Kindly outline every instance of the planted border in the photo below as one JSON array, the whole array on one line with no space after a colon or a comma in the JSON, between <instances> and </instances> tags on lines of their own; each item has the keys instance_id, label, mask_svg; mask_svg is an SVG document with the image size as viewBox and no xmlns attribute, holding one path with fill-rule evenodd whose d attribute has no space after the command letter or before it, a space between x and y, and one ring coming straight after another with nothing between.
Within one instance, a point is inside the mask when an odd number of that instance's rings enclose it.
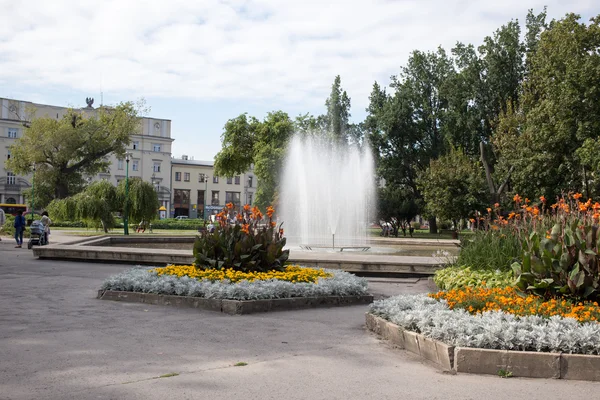
<instances>
[{"instance_id":1,"label":"planted border","mask_svg":"<svg viewBox=\"0 0 600 400\"><path fill-rule=\"evenodd\" d=\"M442 370L470 373L498 375L510 373L511 377L548 378L574 380L600 381L600 356L575 354L483 349L475 348L456 347L437 340L431 339L422 334L406 330L391 322L370 313L366 313L366 324L367 328L390 342L395 346L420 356L433 363Z\"/></svg>"}]
</instances>

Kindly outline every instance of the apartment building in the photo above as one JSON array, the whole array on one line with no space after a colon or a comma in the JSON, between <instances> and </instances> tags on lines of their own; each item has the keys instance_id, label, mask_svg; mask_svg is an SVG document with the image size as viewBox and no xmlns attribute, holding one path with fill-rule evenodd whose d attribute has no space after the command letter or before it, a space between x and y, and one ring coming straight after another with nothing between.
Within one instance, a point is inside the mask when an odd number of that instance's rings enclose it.
<instances>
[{"instance_id":1,"label":"apartment building","mask_svg":"<svg viewBox=\"0 0 600 400\"><path fill-rule=\"evenodd\" d=\"M233 203L237 209L245 204L253 204L257 183L253 169L243 174L230 177L214 176L214 163L210 161L199 161L191 159L185 155L180 159L171 159L171 176L173 199L172 206L170 210L170 217L185 216L192 218L201 218L218 213L227 203Z\"/></svg>"},{"instance_id":2,"label":"apartment building","mask_svg":"<svg viewBox=\"0 0 600 400\"><path fill-rule=\"evenodd\" d=\"M127 152L130 153L129 170L129 177L139 177L153 184L157 191L160 203L167 210L171 208L171 173L170 169L172 139L171 134L171 121L166 119L141 117L139 132L132 132L132 142ZM42 104L19 100L0 98L0 160L7 160L11 156L9 148L17 139L23 135L24 129L23 123L37 117L48 117L60 119L68 112L69 108ZM17 176L10 171L6 171L4 161L0 166L0 203L26 203L22 191L31 187L31 176ZM119 159L114 155L108 155L111 165L108 170L90 179L94 180L106 179L116 184L126 177L127 163L125 159ZM87 114L93 114L97 112L92 99L85 99L89 106L78 109Z\"/></svg>"}]
</instances>

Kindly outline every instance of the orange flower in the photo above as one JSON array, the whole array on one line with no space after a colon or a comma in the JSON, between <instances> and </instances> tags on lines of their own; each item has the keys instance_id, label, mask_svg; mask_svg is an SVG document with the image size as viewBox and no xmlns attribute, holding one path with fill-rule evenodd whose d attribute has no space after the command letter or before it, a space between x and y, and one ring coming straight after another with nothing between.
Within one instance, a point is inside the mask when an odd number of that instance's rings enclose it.
<instances>
[{"instance_id":1,"label":"orange flower","mask_svg":"<svg viewBox=\"0 0 600 400\"><path fill-rule=\"evenodd\" d=\"M243 206L243 210L247 212L250 210L251 206L248 204L247 204Z\"/></svg>"},{"instance_id":2,"label":"orange flower","mask_svg":"<svg viewBox=\"0 0 600 400\"><path fill-rule=\"evenodd\" d=\"M492 209L490 208L488 208L486 209L488 213L491 213Z\"/></svg>"},{"instance_id":3,"label":"orange flower","mask_svg":"<svg viewBox=\"0 0 600 400\"><path fill-rule=\"evenodd\" d=\"M495 203L494 206L494 208L499 208L500 206L500 204L499 203Z\"/></svg>"},{"instance_id":4,"label":"orange flower","mask_svg":"<svg viewBox=\"0 0 600 400\"><path fill-rule=\"evenodd\" d=\"M582 194L580 193L576 193L572 195L573 199L577 200L581 198L582 196Z\"/></svg>"},{"instance_id":5,"label":"orange flower","mask_svg":"<svg viewBox=\"0 0 600 400\"><path fill-rule=\"evenodd\" d=\"M475 221L475 219L471 218L468 220L472 223L476 222Z\"/></svg>"},{"instance_id":6,"label":"orange flower","mask_svg":"<svg viewBox=\"0 0 600 400\"><path fill-rule=\"evenodd\" d=\"M518 194L515 194L514 198L513 196L513 200L517 203L519 203L523 200L522 199Z\"/></svg>"},{"instance_id":7,"label":"orange flower","mask_svg":"<svg viewBox=\"0 0 600 400\"><path fill-rule=\"evenodd\" d=\"M542 203L546 203L546 198L544 196L540 196L540 198L539 198Z\"/></svg>"},{"instance_id":8,"label":"orange flower","mask_svg":"<svg viewBox=\"0 0 600 400\"><path fill-rule=\"evenodd\" d=\"M275 210L274 209L272 206L268 206L267 208L267 212L266 212L268 217L271 218L274 213Z\"/></svg>"},{"instance_id":9,"label":"orange flower","mask_svg":"<svg viewBox=\"0 0 600 400\"><path fill-rule=\"evenodd\" d=\"M249 232L249 224L243 224L241 229L241 233L242 232L246 234L250 233Z\"/></svg>"},{"instance_id":10,"label":"orange flower","mask_svg":"<svg viewBox=\"0 0 600 400\"><path fill-rule=\"evenodd\" d=\"M276 222L274 221L273 221L270 223L271 227L275 227L276 226Z\"/></svg>"},{"instance_id":11,"label":"orange flower","mask_svg":"<svg viewBox=\"0 0 600 400\"><path fill-rule=\"evenodd\" d=\"M226 205L227 209L231 210L231 208L232 210L234 206L233 203L229 202L231 203L227 203Z\"/></svg>"},{"instance_id":12,"label":"orange flower","mask_svg":"<svg viewBox=\"0 0 600 400\"><path fill-rule=\"evenodd\" d=\"M526 204L530 202L531 201L527 198L525 198L525 202Z\"/></svg>"},{"instance_id":13,"label":"orange flower","mask_svg":"<svg viewBox=\"0 0 600 400\"><path fill-rule=\"evenodd\" d=\"M243 216L242 214L238 214L236 218L237 218L238 221L242 221L243 220Z\"/></svg>"},{"instance_id":14,"label":"orange flower","mask_svg":"<svg viewBox=\"0 0 600 400\"><path fill-rule=\"evenodd\" d=\"M284 230L282 229L279 230L279 235L282 236L283 236L284 232Z\"/></svg>"},{"instance_id":15,"label":"orange flower","mask_svg":"<svg viewBox=\"0 0 600 400\"><path fill-rule=\"evenodd\" d=\"M510 214L509 212L508 219L511 219L515 217L515 213L514 212L511 212Z\"/></svg>"}]
</instances>

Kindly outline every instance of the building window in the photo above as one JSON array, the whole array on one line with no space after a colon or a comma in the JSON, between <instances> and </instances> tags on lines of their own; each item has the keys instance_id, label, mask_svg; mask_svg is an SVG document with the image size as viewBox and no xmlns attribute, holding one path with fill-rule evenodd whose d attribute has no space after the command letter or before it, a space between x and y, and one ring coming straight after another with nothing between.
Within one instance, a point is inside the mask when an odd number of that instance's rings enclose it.
<instances>
[{"instance_id":1,"label":"building window","mask_svg":"<svg viewBox=\"0 0 600 400\"><path fill-rule=\"evenodd\" d=\"M18 129L16 128L8 128L8 138L17 138L18 134Z\"/></svg>"},{"instance_id":2,"label":"building window","mask_svg":"<svg viewBox=\"0 0 600 400\"><path fill-rule=\"evenodd\" d=\"M153 165L153 172L160 172L161 170L161 163L157 162L156 161Z\"/></svg>"},{"instance_id":3,"label":"building window","mask_svg":"<svg viewBox=\"0 0 600 400\"><path fill-rule=\"evenodd\" d=\"M233 203L235 208L239 209L240 205L240 192L226 192L226 203Z\"/></svg>"},{"instance_id":4,"label":"building window","mask_svg":"<svg viewBox=\"0 0 600 400\"><path fill-rule=\"evenodd\" d=\"M7 159L10 159L11 157L11 150L7 150Z\"/></svg>"},{"instance_id":5,"label":"building window","mask_svg":"<svg viewBox=\"0 0 600 400\"><path fill-rule=\"evenodd\" d=\"M220 205L219 195L219 191L212 191L211 201L211 205L216 206Z\"/></svg>"},{"instance_id":6,"label":"building window","mask_svg":"<svg viewBox=\"0 0 600 400\"><path fill-rule=\"evenodd\" d=\"M218 184L219 182L218 176L213 176L213 183Z\"/></svg>"},{"instance_id":7,"label":"building window","mask_svg":"<svg viewBox=\"0 0 600 400\"><path fill-rule=\"evenodd\" d=\"M118 162L118 170L123 170L124 168L123 164L124 160L123 159L119 159L117 160Z\"/></svg>"},{"instance_id":8,"label":"building window","mask_svg":"<svg viewBox=\"0 0 600 400\"><path fill-rule=\"evenodd\" d=\"M134 171L138 171L139 169L139 160L133 160L132 166L132 170Z\"/></svg>"},{"instance_id":9,"label":"building window","mask_svg":"<svg viewBox=\"0 0 600 400\"><path fill-rule=\"evenodd\" d=\"M236 185L240 185L240 176L235 176L235 183Z\"/></svg>"},{"instance_id":10,"label":"building window","mask_svg":"<svg viewBox=\"0 0 600 400\"><path fill-rule=\"evenodd\" d=\"M186 172L184 174L184 181L189 182L190 182L190 173Z\"/></svg>"},{"instance_id":11,"label":"building window","mask_svg":"<svg viewBox=\"0 0 600 400\"><path fill-rule=\"evenodd\" d=\"M161 152L161 145L159 144L153 144L153 151L156 152Z\"/></svg>"},{"instance_id":12,"label":"building window","mask_svg":"<svg viewBox=\"0 0 600 400\"><path fill-rule=\"evenodd\" d=\"M133 141L133 150L138 150L139 148L139 141Z\"/></svg>"},{"instance_id":13,"label":"building window","mask_svg":"<svg viewBox=\"0 0 600 400\"><path fill-rule=\"evenodd\" d=\"M175 172L175 181L181 181L181 172Z\"/></svg>"},{"instance_id":14,"label":"building window","mask_svg":"<svg viewBox=\"0 0 600 400\"><path fill-rule=\"evenodd\" d=\"M16 178L15 174L11 172L7 172L7 184L10 185L15 185L16 183Z\"/></svg>"},{"instance_id":15,"label":"building window","mask_svg":"<svg viewBox=\"0 0 600 400\"><path fill-rule=\"evenodd\" d=\"M200 173L199 175L198 182L203 183L205 183L206 179L206 175L204 173Z\"/></svg>"},{"instance_id":16,"label":"building window","mask_svg":"<svg viewBox=\"0 0 600 400\"><path fill-rule=\"evenodd\" d=\"M254 177L250 176L248 178L248 187L252 187L253 183L253 178Z\"/></svg>"},{"instance_id":17,"label":"building window","mask_svg":"<svg viewBox=\"0 0 600 400\"><path fill-rule=\"evenodd\" d=\"M247 204L252 205L252 203L253 193L248 193L248 195Z\"/></svg>"},{"instance_id":18,"label":"building window","mask_svg":"<svg viewBox=\"0 0 600 400\"><path fill-rule=\"evenodd\" d=\"M177 208L188 208L190 203L190 190L175 189L174 192L174 207Z\"/></svg>"},{"instance_id":19,"label":"building window","mask_svg":"<svg viewBox=\"0 0 600 400\"><path fill-rule=\"evenodd\" d=\"M232 184L232 177L227 177L227 184Z\"/></svg>"}]
</instances>

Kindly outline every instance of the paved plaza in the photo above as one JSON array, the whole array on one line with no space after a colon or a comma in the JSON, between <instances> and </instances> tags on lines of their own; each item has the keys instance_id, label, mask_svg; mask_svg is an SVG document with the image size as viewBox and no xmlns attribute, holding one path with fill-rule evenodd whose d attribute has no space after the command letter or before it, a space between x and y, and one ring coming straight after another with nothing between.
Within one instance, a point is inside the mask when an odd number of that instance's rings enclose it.
<instances>
[{"instance_id":1,"label":"paved plaza","mask_svg":"<svg viewBox=\"0 0 600 400\"><path fill-rule=\"evenodd\" d=\"M510 378L445 373L404 351L393 349L364 329L366 306L319 309L236 316L212 312L97 300L95 296L102 279L130 267L126 265L36 260L26 248L15 249L13 242L5 238L0 244L0 399L356 399L528 399L597 398L600 383L552 380ZM405 293L426 292L430 286L427 281L415 279L373 279L369 284L376 297ZM238 362L248 363L244 366L234 366Z\"/></svg>"}]
</instances>

